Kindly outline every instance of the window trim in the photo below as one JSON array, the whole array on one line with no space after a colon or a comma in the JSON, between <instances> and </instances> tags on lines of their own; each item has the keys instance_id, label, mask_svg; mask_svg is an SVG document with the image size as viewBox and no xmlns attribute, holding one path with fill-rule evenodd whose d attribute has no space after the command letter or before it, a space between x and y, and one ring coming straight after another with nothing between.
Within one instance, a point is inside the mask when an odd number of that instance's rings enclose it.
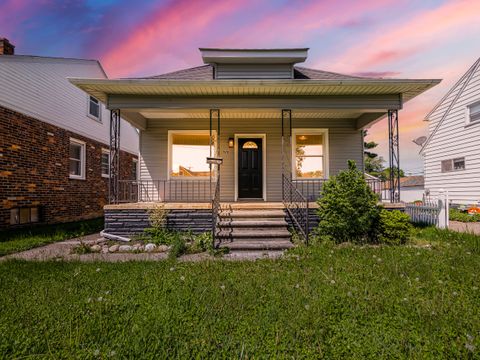
<instances>
[{"instance_id":1,"label":"window trim","mask_svg":"<svg viewBox=\"0 0 480 360\"><path fill-rule=\"evenodd\" d=\"M476 100L471 102L465 106L465 120L466 126L477 124L480 124L480 119L473 121L471 121L471 107L478 105L480 105L480 100L478 99Z\"/></svg>"},{"instance_id":2,"label":"window trim","mask_svg":"<svg viewBox=\"0 0 480 360\"><path fill-rule=\"evenodd\" d=\"M329 132L327 128L292 128L291 145L291 163L292 179L297 180L310 180L329 179L329 161L330 163L329 154ZM324 173L324 177L320 178L301 178L297 177L296 172L296 156L295 152L296 144L296 134L317 135L323 135L324 143L323 165Z\"/></svg>"},{"instance_id":3,"label":"window trim","mask_svg":"<svg viewBox=\"0 0 480 360\"><path fill-rule=\"evenodd\" d=\"M465 156L461 156L463 157L457 157L449 159L440 160L440 173L444 173L442 174L448 173L464 171L466 170L466 160ZM456 160L462 160L463 158L464 168L462 169L455 169L454 162ZM443 167L442 163L445 161L450 161L451 163L451 170L445 171L443 171Z\"/></svg>"},{"instance_id":4,"label":"window trim","mask_svg":"<svg viewBox=\"0 0 480 360\"><path fill-rule=\"evenodd\" d=\"M68 169L70 169L70 146L71 144L75 144L81 146L80 159L80 166L81 174L79 175L73 175L69 173L69 178L72 179L80 180L84 180L87 178L85 177L86 171L86 142L73 138L69 138L69 146Z\"/></svg>"},{"instance_id":5,"label":"window trim","mask_svg":"<svg viewBox=\"0 0 480 360\"><path fill-rule=\"evenodd\" d=\"M168 145L167 151L168 155L167 178L169 180L174 180L172 181L179 180L206 180L210 178L210 176L187 177L185 176L171 176L172 170L173 161L172 142L172 138L174 134L185 134L206 135L204 134L210 135L210 130L168 130ZM217 138L216 130L211 130L214 137L213 150L213 156L216 156L217 144L218 139ZM215 178L215 166L211 168L213 169L212 174Z\"/></svg>"},{"instance_id":6,"label":"window trim","mask_svg":"<svg viewBox=\"0 0 480 360\"><path fill-rule=\"evenodd\" d=\"M104 148L102 148L101 153L101 159L100 163L101 167L101 176L105 178L110 178L110 152L108 149ZM108 155L108 174L104 174L103 172L103 168L102 157L104 154Z\"/></svg>"},{"instance_id":7,"label":"window trim","mask_svg":"<svg viewBox=\"0 0 480 360\"><path fill-rule=\"evenodd\" d=\"M102 105L100 101L101 100L99 100L93 96L89 95L87 95L87 116L92 119L96 121L101 123L102 121ZM96 117L90 113L90 104L91 98L92 98L98 101L99 111L99 115L100 116Z\"/></svg>"}]
</instances>

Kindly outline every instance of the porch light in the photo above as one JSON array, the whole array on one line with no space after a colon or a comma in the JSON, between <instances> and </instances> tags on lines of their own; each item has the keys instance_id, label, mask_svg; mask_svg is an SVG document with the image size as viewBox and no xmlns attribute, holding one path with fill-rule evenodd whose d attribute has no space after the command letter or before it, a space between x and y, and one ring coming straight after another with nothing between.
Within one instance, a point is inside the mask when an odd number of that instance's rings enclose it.
<instances>
[{"instance_id":1,"label":"porch light","mask_svg":"<svg viewBox=\"0 0 480 360\"><path fill-rule=\"evenodd\" d=\"M233 138L229 138L228 141L228 146L229 148L233 148L234 146L234 140Z\"/></svg>"}]
</instances>

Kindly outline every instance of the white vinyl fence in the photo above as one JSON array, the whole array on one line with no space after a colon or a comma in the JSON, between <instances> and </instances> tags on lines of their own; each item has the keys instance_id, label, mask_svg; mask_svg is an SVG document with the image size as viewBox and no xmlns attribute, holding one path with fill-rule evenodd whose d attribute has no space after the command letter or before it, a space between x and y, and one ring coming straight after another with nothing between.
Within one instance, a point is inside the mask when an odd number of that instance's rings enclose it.
<instances>
[{"instance_id":1,"label":"white vinyl fence","mask_svg":"<svg viewBox=\"0 0 480 360\"><path fill-rule=\"evenodd\" d=\"M412 222L422 224L434 225L439 228L448 228L449 216L448 194L444 191L435 199L426 199L421 203L417 204L413 203L407 203L406 205L405 212L409 215Z\"/></svg>"}]
</instances>

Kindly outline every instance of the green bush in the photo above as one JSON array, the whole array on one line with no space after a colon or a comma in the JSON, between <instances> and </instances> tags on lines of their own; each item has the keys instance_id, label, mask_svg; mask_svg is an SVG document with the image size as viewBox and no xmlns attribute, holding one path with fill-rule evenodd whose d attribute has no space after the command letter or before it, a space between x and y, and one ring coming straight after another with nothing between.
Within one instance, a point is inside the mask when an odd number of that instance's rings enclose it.
<instances>
[{"instance_id":1,"label":"green bush","mask_svg":"<svg viewBox=\"0 0 480 360\"><path fill-rule=\"evenodd\" d=\"M378 230L378 241L383 244L396 245L405 244L409 237L411 233L413 227L410 223L408 215L400 211L396 210L390 211L383 209L379 213Z\"/></svg>"},{"instance_id":2,"label":"green bush","mask_svg":"<svg viewBox=\"0 0 480 360\"><path fill-rule=\"evenodd\" d=\"M449 219L453 221L468 222L479 222L480 220L480 214L468 214L467 212L463 212L457 209L452 208L449 212Z\"/></svg>"},{"instance_id":3,"label":"green bush","mask_svg":"<svg viewBox=\"0 0 480 360\"><path fill-rule=\"evenodd\" d=\"M326 237L337 243L348 241L359 243L371 242L375 241L376 234L374 230L378 219L380 209L377 204L378 200L376 196L365 181L364 174L357 169L354 161L349 160L347 170L341 172L324 183L320 199L317 202L319 206L318 212L319 220L319 224L317 230L318 235L322 237Z\"/></svg>"}]
</instances>

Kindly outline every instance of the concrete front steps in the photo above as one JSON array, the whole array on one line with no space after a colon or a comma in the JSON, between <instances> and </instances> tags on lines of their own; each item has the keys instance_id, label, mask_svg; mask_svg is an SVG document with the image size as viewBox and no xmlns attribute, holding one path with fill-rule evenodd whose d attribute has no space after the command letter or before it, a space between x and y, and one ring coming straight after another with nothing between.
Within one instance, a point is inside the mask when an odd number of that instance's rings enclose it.
<instances>
[{"instance_id":1,"label":"concrete front steps","mask_svg":"<svg viewBox=\"0 0 480 360\"><path fill-rule=\"evenodd\" d=\"M257 209L239 210L228 208L220 210L220 218L217 227L216 239L217 237L220 247L226 247L233 251L282 251L293 247L291 240L291 235L288 229L288 225L285 219L285 212L281 209Z\"/></svg>"}]
</instances>

